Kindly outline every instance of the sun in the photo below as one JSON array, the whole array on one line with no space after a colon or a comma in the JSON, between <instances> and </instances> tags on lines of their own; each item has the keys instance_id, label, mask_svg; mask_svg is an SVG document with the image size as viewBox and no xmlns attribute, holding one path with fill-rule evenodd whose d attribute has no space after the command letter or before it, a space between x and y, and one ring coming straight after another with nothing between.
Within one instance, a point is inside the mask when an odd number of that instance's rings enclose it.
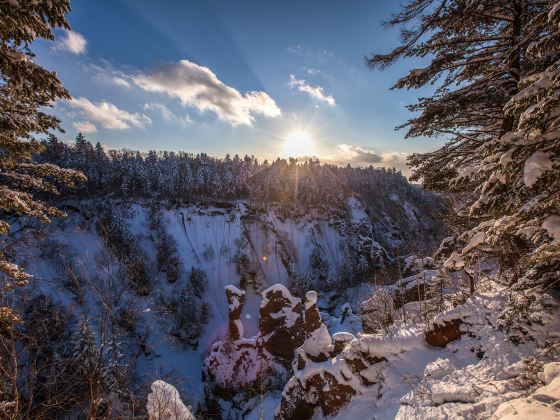
<instances>
[{"instance_id":1,"label":"sun","mask_svg":"<svg viewBox=\"0 0 560 420\"><path fill-rule=\"evenodd\" d=\"M310 135L306 131L298 130L299 131L294 131L288 134L286 138L282 149L282 153L283 157L309 157L316 156L316 152L314 142Z\"/></svg>"}]
</instances>

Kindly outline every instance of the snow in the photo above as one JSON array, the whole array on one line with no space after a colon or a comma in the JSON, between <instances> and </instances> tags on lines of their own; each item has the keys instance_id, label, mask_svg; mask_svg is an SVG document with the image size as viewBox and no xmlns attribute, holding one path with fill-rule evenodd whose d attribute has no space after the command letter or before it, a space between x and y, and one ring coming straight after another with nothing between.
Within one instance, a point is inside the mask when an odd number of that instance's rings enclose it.
<instances>
[{"instance_id":1,"label":"snow","mask_svg":"<svg viewBox=\"0 0 560 420\"><path fill-rule=\"evenodd\" d=\"M353 221L359 221L368 218L367 214L363 205L356 197L350 197L347 201L349 209L350 209L351 215ZM397 195L397 199L398 201L398 197Z\"/></svg>"},{"instance_id":2,"label":"snow","mask_svg":"<svg viewBox=\"0 0 560 420\"><path fill-rule=\"evenodd\" d=\"M338 413L337 418L409 419L490 418L498 407L511 407L511 400L523 396L525 391L522 379L526 373L525 358L535 355L535 347L546 343L552 333L558 329L558 321L553 318L543 318L543 326L535 326L533 331L539 344L531 342L515 345L505 339L505 334L494 326L509 292L499 285L491 284L489 292L477 293L466 303L439 316L436 321L460 318L465 321L464 327L469 332L443 349L430 348L424 341L421 328L411 326L394 326L387 339L360 334L351 347L370 356L383 356L389 361L372 365L378 367L377 372L366 371L368 379L377 376L378 383L367 387L357 387L358 395ZM542 411L540 406L546 405L550 408L557 404L560 387L560 364L555 363L553 367L546 367L540 376L542 381L553 386L539 388L532 400L532 411L525 411L515 418L523 419L536 418L556 418L551 411ZM331 371L349 351L345 350L334 362L324 363L322 369ZM483 356L479 359L473 349L483 350ZM528 416L533 412L542 415L538 417ZM309 368L318 370L315 364Z\"/></svg>"},{"instance_id":3,"label":"snow","mask_svg":"<svg viewBox=\"0 0 560 420\"><path fill-rule=\"evenodd\" d=\"M486 233L483 231L476 233L471 237L467 246L462 249L462 254L466 254L466 253L482 244L483 244L486 239Z\"/></svg>"},{"instance_id":4,"label":"snow","mask_svg":"<svg viewBox=\"0 0 560 420\"><path fill-rule=\"evenodd\" d=\"M229 306L229 311L232 312L239 308L240 304L240 298L244 296L245 292L232 285L225 286L225 290L231 292L229 293L233 296L232 301Z\"/></svg>"},{"instance_id":5,"label":"snow","mask_svg":"<svg viewBox=\"0 0 560 420\"><path fill-rule=\"evenodd\" d=\"M169 283L164 275L156 269L157 243L149 223L150 203L114 200L113 207L123 210L129 229L145 255L152 286L151 296L138 296L125 287L115 310L130 310L134 312L137 335L123 335L123 351L129 361L131 374L140 381L159 377L172 385L187 403L195 405L204 399L201 377L203 361L215 341L222 338L227 331L228 307L224 287L238 295L245 293L245 303L238 327L244 327L246 336L253 336L257 330L262 290L280 290L284 296L289 297L286 286L290 277L282 259L288 259L290 269L298 273L309 272L311 254L316 248L320 249L330 272L335 273L341 258L344 241L354 240L344 232L346 220L326 210L309 209L301 216L286 219L273 205L248 217L250 210L242 202L228 210L210 205L191 205L168 208L161 206L159 211L165 231L177 244L180 276L175 283ZM84 306L77 304L75 298L59 280L60 274L52 257L40 255L41 249L20 243L25 252L19 252L30 273L35 275L32 286L35 291L52 296L79 317L83 312L95 314L99 307L99 294L117 275L119 264L107 251L107 247L92 226L96 218L86 219L85 213L70 212L68 219L52 222L45 235L63 246L56 254L68 258L84 278L92 280L92 290L88 289ZM174 314L161 304L179 296L188 279L192 267L201 269L207 274L208 286L203 298L208 307L209 319L196 349L182 343L170 333L175 324ZM308 350L313 353L333 345L327 332L348 331L357 334L361 329L360 317L351 313L343 318L342 310L356 307L372 290L372 285L361 285L344 291L343 296L329 311L331 315L325 321L325 325L310 339ZM240 280L235 261L238 252L247 252L251 260L260 262L256 267L257 282L243 290L238 289ZM353 217L360 220L368 218L362 203L355 199ZM272 316L287 318L285 323L291 326L300 315L288 310ZM224 363L224 375L240 367ZM339 339L352 339L351 335L346 332L332 336ZM247 351L250 360L259 356L243 347L238 352ZM306 303L317 302L318 296L309 294ZM238 340L249 347L256 345L248 339ZM292 298L289 305L300 304L300 299ZM390 238L389 231L381 230L384 239ZM241 366L250 371L258 366ZM138 344L140 340L143 347L139 350ZM372 368L371 377L377 375Z\"/></svg>"},{"instance_id":6,"label":"snow","mask_svg":"<svg viewBox=\"0 0 560 420\"><path fill-rule=\"evenodd\" d=\"M273 361L269 353L258 348L255 338L248 339L242 338L233 342L227 342L221 341L214 343L206 361L208 370L212 373L215 384L220 387L238 389L253 383L270 369L280 371L281 367L277 366Z\"/></svg>"},{"instance_id":7,"label":"snow","mask_svg":"<svg viewBox=\"0 0 560 420\"><path fill-rule=\"evenodd\" d=\"M405 202L402 207L404 211L410 222L414 225L418 224L417 210L411 203L407 202Z\"/></svg>"},{"instance_id":8,"label":"snow","mask_svg":"<svg viewBox=\"0 0 560 420\"><path fill-rule=\"evenodd\" d=\"M434 317L433 322L435 324L444 324L444 323L459 319L459 320L463 320L475 314L477 309L470 301L460 306L447 311L441 312Z\"/></svg>"},{"instance_id":9,"label":"snow","mask_svg":"<svg viewBox=\"0 0 560 420\"><path fill-rule=\"evenodd\" d=\"M512 162L513 160L513 155L517 149L514 147L503 153L500 158L499 162L504 168L508 166L508 164Z\"/></svg>"},{"instance_id":10,"label":"snow","mask_svg":"<svg viewBox=\"0 0 560 420\"><path fill-rule=\"evenodd\" d=\"M463 257L456 252L453 252L449 258L444 262L444 268L452 270L456 270L464 268L465 264Z\"/></svg>"},{"instance_id":11,"label":"snow","mask_svg":"<svg viewBox=\"0 0 560 420\"><path fill-rule=\"evenodd\" d=\"M195 420L195 418L187 407L184 405L176 388L160 379L152 383L151 388L152 392L148 395L146 408L148 412L148 418L151 420Z\"/></svg>"},{"instance_id":12,"label":"snow","mask_svg":"<svg viewBox=\"0 0 560 420\"><path fill-rule=\"evenodd\" d=\"M493 418L497 420L538 419L560 419L560 363L555 362L544 365L543 372L539 373L539 377L545 386L539 388L533 393L527 397L515 399L502 403L495 412Z\"/></svg>"},{"instance_id":13,"label":"snow","mask_svg":"<svg viewBox=\"0 0 560 420\"><path fill-rule=\"evenodd\" d=\"M260 398L260 400L256 407L243 419L246 420L275 420L274 414L275 408L279 405L281 398L281 393L277 392L267 394L266 396Z\"/></svg>"},{"instance_id":14,"label":"snow","mask_svg":"<svg viewBox=\"0 0 560 420\"><path fill-rule=\"evenodd\" d=\"M517 216L504 216L494 222L494 228L501 229L506 229L510 227L516 223L518 219Z\"/></svg>"},{"instance_id":15,"label":"snow","mask_svg":"<svg viewBox=\"0 0 560 420\"><path fill-rule=\"evenodd\" d=\"M467 167L460 172L458 176L459 179L464 178L471 178L478 170L478 168L476 167Z\"/></svg>"},{"instance_id":16,"label":"snow","mask_svg":"<svg viewBox=\"0 0 560 420\"><path fill-rule=\"evenodd\" d=\"M540 151L536 151L525 161L524 170L524 182L526 186L530 188L534 186L540 177L547 171L552 170L553 166L550 153Z\"/></svg>"},{"instance_id":17,"label":"snow","mask_svg":"<svg viewBox=\"0 0 560 420\"><path fill-rule=\"evenodd\" d=\"M356 338L353 334L346 332L338 332L332 335L333 342L334 341L343 341L345 342L354 340Z\"/></svg>"},{"instance_id":18,"label":"snow","mask_svg":"<svg viewBox=\"0 0 560 420\"><path fill-rule=\"evenodd\" d=\"M332 341L327 328L322 322L320 327L312 332L311 334L304 343L302 347L306 354L313 356L318 356L322 354L328 354L332 347Z\"/></svg>"},{"instance_id":19,"label":"snow","mask_svg":"<svg viewBox=\"0 0 560 420\"><path fill-rule=\"evenodd\" d=\"M241 338L243 338L244 334L244 329L242 321L239 319L235 319L234 322Z\"/></svg>"},{"instance_id":20,"label":"snow","mask_svg":"<svg viewBox=\"0 0 560 420\"><path fill-rule=\"evenodd\" d=\"M317 303L317 292L313 291L310 291L306 293L305 309L309 309L310 308Z\"/></svg>"},{"instance_id":21,"label":"snow","mask_svg":"<svg viewBox=\"0 0 560 420\"><path fill-rule=\"evenodd\" d=\"M551 215L544 220L542 224L542 228L546 230L549 236L553 238L552 245L560 245L560 216L556 215Z\"/></svg>"},{"instance_id":22,"label":"snow","mask_svg":"<svg viewBox=\"0 0 560 420\"><path fill-rule=\"evenodd\" d=\"M292 308L301 302L301 300L291 295L291 294L285 286L281 284L276 284L269 287L262 292L262 300L260 305L261 309L268 305L269 301L267 296L269 293L280 292L284 298L286 298L290 303Z\"/></svg>"},{"instance_id":23,"label":"snow","mask_svg":"<svg viewBox=\"0 0 560 420\"><path fill-rule=\"evenodd\" d=\"M243 296L245 295L245 291L241 290L235 286L233 285L229 285L225 287L225 291L226 290L230 291L233 295Z\"/></svg>"}]
</instances>

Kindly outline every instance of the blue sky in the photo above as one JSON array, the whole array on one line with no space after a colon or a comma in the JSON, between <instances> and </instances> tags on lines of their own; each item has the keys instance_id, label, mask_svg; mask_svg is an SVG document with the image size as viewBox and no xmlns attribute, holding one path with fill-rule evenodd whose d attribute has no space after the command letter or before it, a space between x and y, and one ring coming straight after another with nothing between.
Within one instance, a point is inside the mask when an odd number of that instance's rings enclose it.
<instances>
[{"instance_id":1,"label":"blue sky","mask_svg":"<svg viewBox=\"0 0 560 420\"><path fill-rule=\"evenodd\" d=\"M55 43L38 41L34 47L38 62L55 71L74 99L56 103L55 112L62 120L66 133L61 136L70 141L80 129L91 141L99 141L111 148L178 150L222 156L226 153L250 154L269 159L297 150L297 143L306 142L320 159L339 163L393 165L401 166L406 153L429 150L435 146L434 140L404 140L404 131L395 132L394 127L412 116L403 106L414 101L423 91L390 91L391 84L410 69L423 64L412 61L400 63L383 72L367 70L363 56L372 52L387 52L398 43L398 32L384 30L380 24L399 6L393 1L324 0L318 1L207 0L203 1L83 0L74 2L69 19L74 33L58 31ZM286 149L286 138L292 140L292 149Z\"/></svg>"}]
</instances>

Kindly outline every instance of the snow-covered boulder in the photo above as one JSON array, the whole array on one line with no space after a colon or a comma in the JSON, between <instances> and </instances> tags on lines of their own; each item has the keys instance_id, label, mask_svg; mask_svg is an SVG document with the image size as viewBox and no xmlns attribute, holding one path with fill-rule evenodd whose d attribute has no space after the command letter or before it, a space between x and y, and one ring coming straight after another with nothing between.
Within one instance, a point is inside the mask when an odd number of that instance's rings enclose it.
<instances>
[{"instance_id":1,"label":"snow-covered boulder","mask_svg":"<svg viewBox=\"0 0 560 420\"><path fill-rule=\"evenodd\" d=\"M356 390L351 386L341 381L334 375L328 372L311 376L303 386L302 382L294 378L289 381L283 392L281 402L275 414L275 418L284 420L293 419L306 419L315 418L318 409L320 411L319 418L324 416L335 415L343 407L349 403L352 397L356 395Z\"/></svg>"},{"instance_id":2,"label":"snow-covered boulder","mask_svg":"<svg viewBox=\"0 0 560 420\"><path fill-rule=\"evenodd\" d=\"M157 380L151 384L151 392L148 397L146 406L149 420L196 420L189 409L184 405L176 388L169 384L161 380Z\"/></svg>"},{"instance_id":3,"label":"snow-covered boulder","mask_svg":"<svg viewBox=\"0 0 560 420\"><path fill-rule=\"evenodd\" d=\"M533 393L527 397L507 401L501 404L497 409L492 418L496 420L547 419L560 419L560 362L545 364L543 372L539 373L539 378L546 385L539 388Z\"/></svg>"},{"instance_id":4,"label":"snow-covered boulder","mask_svg":"<svg viewBox=\"0 0 560 420\"><path fill-rule=\"evenodd\" d=\"M404 260L403 275L406 277L411 276L420 272L424 270L431 270L435 267L433 257L428 257L420 258L415 255L411 255Z\"/></svg>"},{"instance_id":5,"label":"snow-covered boulder","mask_svg":"<svg viewBox=\"0 0 560 420\"><path fill-rule=\"evenodd\" d=\"M438 249L434 254L434 260L438 262L442 262L448 259L451 255L455 248L455 237L447 237L443 239Z\"/></svg>"},{"instance_id":6,"label":"snow-covered boulder","mask_svg":"<svg viewBox=\"0 0 560 420\"><path fill-rule=\"evenodd\" d=\"M317 306L317 293L314 291L309 291L306 295L304 322L305 331L308 336L310 334L321 326L321 316L319 310Z\"/></svg>"},{"instance_id":7,"label":"snow-covered boulder","mask_svg":"<svg viewBox=\"0 0 560 420\"><path fill-rule=\"evenodd\" d=\"M333 335L332 338L334 348L333 349L334 356L335 356L341 353L346 345L357 338L353 334L346 332L338 332Z\"/></svg>"},{"instance_id":8,"label":"snow-covered boulder","mask_svg":"<svg viewBox=\"0 0 560 420\"><path fill-rule=\"evenodd\" d=\"M273 356L264 349L262 340L254 338L241 338L236 340L225 340L214 343L209 354L204 363L203 378L207 387L211 389L211 395L227 400L231 400L241 395L245 389L249 389L256 384L264 383L265 378L274 376L278 373L284 374L284 370L281 365L275 363Z\"/></svg>"}]
</instances>

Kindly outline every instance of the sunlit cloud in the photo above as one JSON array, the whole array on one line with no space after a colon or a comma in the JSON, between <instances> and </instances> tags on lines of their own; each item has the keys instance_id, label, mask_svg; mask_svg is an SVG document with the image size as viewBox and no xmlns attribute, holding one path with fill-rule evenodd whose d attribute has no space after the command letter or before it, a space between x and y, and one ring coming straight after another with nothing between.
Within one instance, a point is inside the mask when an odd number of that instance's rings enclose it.
<instances>
[{"instance_id":1,"label":"sunlit cloud","mask_svg":"<svg viewBox=\"0 0 560 420\"><path fill-rule=\"evenodd\" d=\"M324 155L323 160L330 163L343 166L349 164L353 166L368 166L394 168L398 169L406 176L410 175L411 171L406 163L408 154L399 152L389 152L379 153L371 149L357 145L339 144L335 153L330 155Z\"/></svg>"},{"instance_id":2,"label":"sunlit cloud","mask_svg":"<svg viewBox=\"0 0 560 420\"><path fill-rule=\"evenodd\" d=\"M76 131L85 134L97 133L97 129L96 126L92 123L88 121L78 121L73 123L73 125Z\"/></svg>"},{"instance_id":3,"label":"sunlit cloud","mask_svg":"<svg viewBox=\"0 0 560 420\"><path fill-rule=\"evenodd\" d=\"M125 79L123 77L117 76L113 76L111 79L112 83L118 86L125 87L129 88L131 86L129 82Z\"/></svg>"},{"instance_id":4,"label":"sunlit cloud","mask_svg":"<svg viewBox=\"0 0 560 420\"><path fill-rule=\"evenodd\" d=\"M147 115L136 113L130 113L120 109L111 103L104 101L96 104L85 98L82 97L78 98L73 98L68 102L71 107L77 110L87 118L100 124L107 129L121 130L130 128L132 126L141 128L151 123L151 119Z\"/></svg>"},{"instance_id":5,"label":"sunlit cloud","mask_svg":"<svg viewBox=\"0 0 560 420\"><path fill-rule=\"evenodd\" d=\"M150 73L140 73L132 77L137 85L146 91L163 93L171 97L179 99L183 106L196 108L199 112L211 112L217 115L220 119L234 125L252 125L256 115L262 115L268 117L277 117L281 115L281 110L274 101L267 93L260 91L251 91L244 94L220 81L214 73L208 68L186 60L182 60L177 63L170 64L160 69Z\"/></svg>"},{"instance_id":6,"label":"sunlit cloud","mask_svg":"<svg viewBox=\"0 0 560 420\"><path fill-rule=\"evenodd\" d=\"M384 159L378 154L370 149L364 148L360 146L344 144L341 144L338 146L343 155L347 157L351 161L372 164L381 162Z\"/></svg>"},{"instance_id":7,"label":"sunlit cloud","mask_svg":"<svg viewBox=\"0 0 560 420\"><path fill-rule=\"evenodd\" d=\"M146 111L159 111L164 119L167 121L171 121L175 119L176 117L165 105L160 103L154 102L150 103L148 103L144 104L143 109Z\"/></svg>"},{"instance_id":8,"label":"sunlit cloud","mask_svg":"<svg viewBox=\"0 0 560 420\"><path fill-rule=\"evenodd\" d=\"M303 79L297 79L294 74L290 74L289 87L292 89L296 89L307 94L317 101L323 102L331 106L335 106L336 102L333 96L329 95L326 95L323 88L319 86L311 86Z\"/></svg>"},{"instance_id":9,"label":"sunlit cloud","mask_svg":"<svg viewBox=\"0 0 560 420\"><path fill-rule=\"evenodd\" d=\"M193 123L193 122L188 114L183 117L179 117L174 113L165 105L161 103L157 102L145 103L142 108L146 111L158 112L166 122L176 122L184 126L188 125Z\"/></svg>"},{"instance_id":10,"label":"sunlit cloud","mask_svg":"<svg viewBox=\"0 0 560 420\"><path fill-rule=\"evenodd\" d=\"M87 41L84 36L77 32L73 31L65 30L65 34L58 38L57 42L54 47L56 50L65 51L75 54L84 54L86 50Z\"/></svg>"},{"instance_id":11,"label":"sunlit cloud","mask_svg":"<svg viewBox=\"0 0 560 420\"><path fill-rule=\"evenodd\" d=\"M321 74L321 70L314 68L307 68L306 71L308 75L315 76Z\"/></svg>"}]
</instances>

